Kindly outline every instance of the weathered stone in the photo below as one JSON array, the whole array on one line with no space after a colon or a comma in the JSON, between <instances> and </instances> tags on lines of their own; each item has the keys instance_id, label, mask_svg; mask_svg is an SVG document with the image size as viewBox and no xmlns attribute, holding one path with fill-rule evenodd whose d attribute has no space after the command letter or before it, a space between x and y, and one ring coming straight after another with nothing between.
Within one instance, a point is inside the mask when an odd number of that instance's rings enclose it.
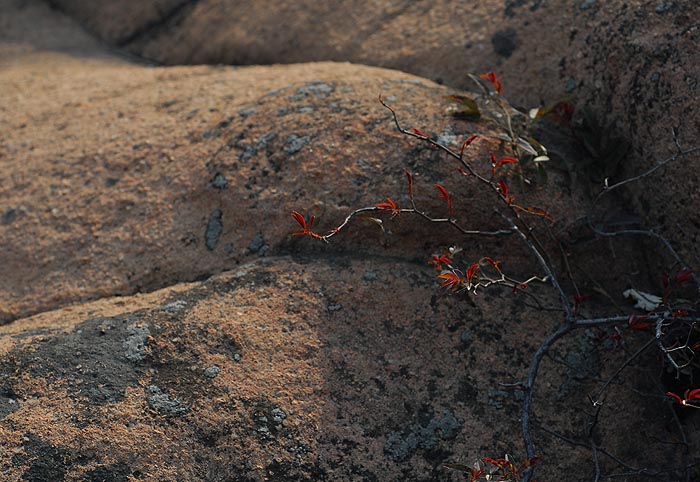
<instances>
[{"instance_id":1,"label":"weathered stone","mask_svg":"<svg viewBox=\"0 0 700 482\"><path fill-rule=\"evenodd\" d=\"M681 134L698 117L691 95L697 59L690 22L695 6L676 3L660 12L660 2L604 2L582 11L579 2L482 1L453 15L451 2L378 4L281 2L267 7L210 1L121 2L118 11L100 1L54 0L107 40L142 55L157 55L166 62L286 62L324 58L398 67L452 85L452 89L397 71L333 62L264 67L159 67L142 65L104 49L69 20L35 1L11 1L0 4L1 133L0 320L14 322L0 328L0 463L8 480L347 480L453 480L443 463L471 464L483 456L523 455L518 416L523 393L510 388L525 378L531 355L562 318L556 310L535 311L532 302L555 307L558 299L547 285L533 282L525 294L497 288L480 294L472 303L436 292L436 272L427 263L428 254L458 243L466 262L493 255L507 272L522 280L541 270L515 236L468 237L404 214L383 223L386 233L357 219L328 245L291 234L297 228L289 212L320 216L313 227L326 233L352 209L391 199L410 206L403 167L410 168L419 205L441 217L447 210L431 184L444 183L453 194L457 217L472 229L503 229L492 191L456 174L456 163L430 147L397 133L389 112L376 103L378 93L396 109L402 126L419 128L454 149L473 131L483 134L465 156L488 176L490 151L505 152L503 144L489 137L503 131L489 114L476 123L449 118L444 96L465 85L466 70L502 72L507 97L529 107L569 91L608 116L633 146L627 174L652 163L660 134L651 132L676 105ZM561 341L541 367L533 405L538 423L563 434L577 433L584 427L597 377L628 358L612 344L572 337ZM620 285L649 283L647 262L631 248L611 249L563 227L586 209L585 198L552 169L547 189L520 189L517 174L508 179L516 198L550 210L561 223L563 249L579 253L576 282L593 293L602 284L619 303ZM655 390L643 371L641 388L612 384L595 435L632 465L671 466L683 463L659 397L638 396ZM536 430L540 480L586 480L592 473L590 456ZM677 194L695 182L679 163L666 169ZM642 444L628 435L641 418L649 438ZM645 200L651 221L662 206L656 192ZM691 457L697 458L698 431L687 431ZM541 236L554 260L560 248ZM624 380L635 379L634 366L629 366ZM352 38L343 32L356 19ZM640 141L634 130L652 135Z\"/></svg>"},{"instance_id":2,"label":"weathered stone","mask_svg":"<svg viewBox=\"0 0 700 482\"><path fill-rule=\"evenodd\" d=\"M73 14L98 35L141 56L168 64L199 63L256 64L341 60L404 70L457 88L475 88L466 74L497 71L504 81L504 95L514 104L530 108L573 96L578 108L597 112L603 131L612 125L631 146L628 158L610 182L637 175L677 152L671 128L677 129L682 147L695 147L695 133L700 130L700 52L698 48L700 1L623 0L587 1L493 0L474 2L468 6L448 0L384 2L344 1L329 2L273 0L258 4L218 0L155 2L130 1L116 12L108 0L53 0L56 5ZM693 259L698 254L700 210L687 208L699 203L700 181L696 174L700 153L696 152L665 168L663 173L626 187L627 200L650 227L662 226L662 232L675 241L686 258ZM580 79L575 91L571 90L570 78ZM279 28L280 18L284 18L284 29Z\"/></svg>"}]
</instances>

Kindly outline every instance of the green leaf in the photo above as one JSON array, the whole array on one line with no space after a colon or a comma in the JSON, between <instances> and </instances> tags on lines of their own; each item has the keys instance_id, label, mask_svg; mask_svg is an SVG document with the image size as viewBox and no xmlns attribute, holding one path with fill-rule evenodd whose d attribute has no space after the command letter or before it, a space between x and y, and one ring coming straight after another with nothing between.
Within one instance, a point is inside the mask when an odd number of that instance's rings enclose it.
<instances>
[{"instance_id":1,"label":"green leaf","mask_svg":"<svg viewBox=\"0 0 700 482\"><path fill-rule=\"evenodd\" d=\"M547 155L547 149L538 141L532 137L528 137L527 140L537 152L538 155Z\"/></svg>"},{"instance_id":2,"label":"green leaf","mask_svg":"<svg viewBox=\"0 0 700 482\"><path fill-rule=\"evenodd\" d=\"M478 104L471 98L467 96L461 95L450 95L445 97L446 99L458 104L464 108L453 113L453 117L465 119L472 119L480 117L480 112Z\"/></svg>"}]
</instances>

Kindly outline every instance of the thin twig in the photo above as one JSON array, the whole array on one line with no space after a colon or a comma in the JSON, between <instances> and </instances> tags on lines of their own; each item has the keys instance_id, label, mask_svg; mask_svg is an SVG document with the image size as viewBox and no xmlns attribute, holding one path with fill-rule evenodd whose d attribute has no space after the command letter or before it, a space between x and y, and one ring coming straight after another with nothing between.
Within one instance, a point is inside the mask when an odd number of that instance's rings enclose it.
<instances>
[{"instance_id":1,"label":"thin twig","mask_svg":"<svg viewBox=\"0 0 700 482\"><path fill-rule=\"evenodd\" d=\"M577 327L576 325L566 324L560 327L543 342L535 354L531 363L528 377L526 382L523 387L524 395L522 413L522 431L527 453L527 458L530 459L537 455L530 430L531 422L530 416L533 393L539 367L543 357L555 342ZM534 472L534 465L524 470L522 482L529 482Z\"/></svg>"},{"instance_id":2,"label":"thin twig","mask_svg":"<svg viewBox=\"0 0 700 482\"><path fill-rule=\"evenodd\" d=\"M546 276L554 288L558 291L562 305L565 309L567 322L573 321L574 317L573 311L565 293L553 271L540 252L534 245L527 235L520 230L513 220L499 211L495 212L500 215L520 237L535 256L542 269L545 271Z\"/></svg>"},{"instance_id":3,"label":"thin twig","mask_svg":"<svg viewBox=\"0 0 700 482\"><path fill-rule=\"evenodd\" d=\"M651 338L620 366L618 368L613 374L601 387L595 394L594 396L590 397L591 401L596 408L601 405L600 398L603 393L612 382L622 371L625 368L633 361L638 357L650 346L654 344L656 340L655 338Z\"/></svg>"},{"instance_id":4,"label":"thin twig","mask_svg":"<svg viewBox=\"0 0 700 482\"><path fill-rule=\"evenodd\" d=\"M592 204L595 206L600 198L604 195L618 188L630 183L638 181L653 174L658 170L670 163L675 161L679 158L700 151L700 145L686 150L681 150L672 156L658 163L654 166L646 171L636 176L618 182L612 185L606 185L602 191L598 195Z\"/></svg>"},{"instance_id":5,"label":"thin twig","mask_svg":"<svg viewBox=\"0 0 700 482\"><path fill-rule=\"evenodd\" d=\"M491 236L499 236L512 234L512 229L504 229L492 231L470 230L464 228L453 219L447 218L433 218L424 212L413 208L403 208L398 211L402 213L416 214L433 223L444 223L452 226L463 234L468 235ZM341 224L336 227L326 234L321 237L322 240L327 242L331 238L337 234L348 225L353 218L360 214L375 212L387 212L387 210L375 206L356 209L348 214Z\"/></svg>"}]
</instances>

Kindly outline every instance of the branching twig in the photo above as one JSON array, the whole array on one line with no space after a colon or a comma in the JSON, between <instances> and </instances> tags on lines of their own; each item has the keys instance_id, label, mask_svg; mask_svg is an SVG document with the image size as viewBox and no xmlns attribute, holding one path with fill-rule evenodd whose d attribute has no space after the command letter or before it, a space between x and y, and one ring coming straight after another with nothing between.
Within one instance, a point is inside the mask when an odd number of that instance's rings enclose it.
<instances>
[{"instance_id":1,"label":"branching twig","mask_svg":"<svg viewBox=\"0 0 700 482\"><path fill-rule=\"evenodd\" d=\"M544 339L531 359L526 381L515 384L523 390L521 426L528 462L524 466L521 482L530 482L535 472L532 463L538 456L532 434L534 393L540 366L556 342L578 329L601 328L623 324L628 324L631 328L648 330L656 325L656 336L652 336L622 363L590 398L594 411L584 438L585 442L565 437L546 427L542 429L574 446L586 448L592 454L595 473L593 481L631 475L659 478L664 474L671 474L676 468L654 471L644 467L634 467L609 452L596 439L596 430L603 405L601 398L620 373L656 342L661 351L678 371L689 366L695 359L695 351L700 345L691 340L695 323L700 323L700 317L684 303L679 303L682 310L669 301L666 291L662 301L652 307L657 309L643 315L632 315L580 318L578 305L583 297L576 286L567 254L550 229L546 230L561 250L564 267L563 279L567 275L574 292L574 304L560 281L557 269L524 213L552 219L546 211L533 207L524 208L515 204L504 179L497 180L495 173L502 165L517 162L517 158L505 157L499 160L491 152L492 166L490 177L476 170L464 154L465 150L479 135L471 135L458 153L417 129L406 129L400 124L396 111L379 96L379 101L391 114L394 125L401 134L415 138L438 149L457 161L462 175L475 179L494 194L501 204L501 209L494 210L505 223L507 228L488 231L466 229L454 219L451 194L442 185L435 185L449 208L449 217L434 217L418 207L412 191L413 176L408 170L410 208L401 208L392 200L352 211L338 226L322 237L312 231L313 216L307 220L296 211L292 214L303 229L294 234L306 234L326 242L346 227L353 218L374 213L389 214L392 218L401 214L412 214L432 223L449 225L464 236L498 236L516 234L532 254L543 273L543 277L532 276L522 283L501 272L498 261L485 257L469 266L464 274L452 259L452 247L449 254L433 255L432 261L444 288L475 293L479 289L500 284L518 290L535 280L549 282L557 293L562 310L547 309L532 295L542 311L556 311L563 314L564 321ZM642 236L658 241L684 271L675 280L679 284L691 277L700 286L698 277L666 238L652 230L628 229L609 231L610 225L597 226L593 221L592 212L604 195L632 183L649 177L671 162L700 151L700 146L687 149L682 148L674 131L674 141L677 152L641 174L609 185L606 178L604 188L595 198L587 215L582 218L594 234L602 238ZM482 135L494 137L511 143L513 153L520 154L518 141L507 103L476 81L505 113L507 136ZM666 323L686 323L690 326L684 345L677 332L662 333ZM604 474L600 456L605 456L626 472ZM672 393L667 393L683 405L700 407L687 402L700 399L699 390L694 390L684 398ZM674 357L687 350L692 354L691 361L680 365ZM682 444L687 449L688 441L675 411L674 418L681 434ZM686 482L691 478L687 451L683 460ZM366 216L384 230L382 219ZM500 94L500 81L495 80L496 89ZM517 479L515 469L512 476Z\"/></svg>"}]
</instances>

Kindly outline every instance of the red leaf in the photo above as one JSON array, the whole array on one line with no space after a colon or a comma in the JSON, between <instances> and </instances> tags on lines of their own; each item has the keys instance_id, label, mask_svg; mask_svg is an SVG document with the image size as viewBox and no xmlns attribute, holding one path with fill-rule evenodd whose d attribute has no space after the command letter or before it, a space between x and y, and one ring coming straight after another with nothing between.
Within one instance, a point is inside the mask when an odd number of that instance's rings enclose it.
<instances>
[{"instance_id":1,"label":"red leaf","mask_svg":"<svg viewBox=\"0 0 700 482\"><path fill-rule=\"evenodd\" d=\"M504 181L500 180L497 183L498 188L504 198L509 199L509 192L507 184Z\"/></svg>"},{"instance_id":2,"label":"red leaf","mask_svg":"<svg viewBox=\"0 0 700 482\"><path fill-rule=\"evenodd\" d=\"M477 470L475 469L470 469L470 482L477 482L479 478L484 472L484 468L481 468Z\"/></svg>"},{"instance_id":3,"label":"red leaf","mask_svg":"<svg viewBox=\"0 0 700 482\"><path fill-rule=\"evenodd\" d=\"M687 402L695 400L700 400L700 389L694 389L692 390L687 390L684 395L685 397L685 401Z\"/></svg>"},{"instance_id":4,"label":"red leaf","mask_svg":"<svg viewBox=\"0 0 700 482\"><path fill-rule=\"evenodd\" d=\"M460 157L461 159L465 150L472 142L478 138L478 134L473 134L467 140L466 139L462 145L460 152Z\"/></svg>"},{"instance_id":5,"label":"red leaf","mask_svg":"<svg viewBox=\"0 0 700 482\"><path fill-rule=\"evenodd\" d=\"M492 177L494 176L496 172L502 165L512 163L516 163L520 161L516 158L512 157L505 157L500 160L496 162L496 159L492 152L491 154L492 158Z\"/></svg>"},{"instance_id":6,"label":"red leaf","mask_svg":"<svg viewBox=\"0 0 700 482\"><path fill-rule=\"evenodd\" d=\"M693 273L697 271L686 268L683 268L676 274L675 279L678 284L682 284L688 281L693 278L692 277Z\"/></svg>"},{"instance_id":7,"label":"red leaf","mask_svg":"<svg viewBox=\"0 0 700 482\"><path fill-rule=\"evenodd\" d=\"M648 316L643 316L631 315L628 320L628 324L629 328L636 330L643 330L654 326L653 323L644 322L648 319Z\"/></svg>"},{"instance_id":8,"label":"red leaf","mask_svg":"<svg viewBox=\"0 0 700 482\"><path fill-rule=\"evenodd\" d=\"M304 230L306 229L306 221L303 215L302 216L299 212L293 211L291 214L293 218L297 221Z\"/></svg>"},{"instance_id":9,"label":"red leaf","mask_svg":"<svg viewBox=\"0 0 700 482\"><path fill-rule=\"evenodd\" d=\"M478 263L472 263L474 264L470 265L467 271L466 277L468 285L471 287L473 278L475 277L479 267Z\"/></svg>"},{"instance_id":10,"label":"red leaf","mask_svg":"<svg viewBox=\"0 0 700 482\"><path fill-rule=\"evenodd\" d=\"M482 260L490 264L494 269L500 273L501 273L501 270L499 266L500 262L501 261L494 261L492 258L488 257L483 257Z\"/></svg>"},{"instance_id":11,"label":"red leaf","mask_svg":"<svg viewBox=\"0 0 700 482\"><path fill-rule=\"evenodd\" d=\"M451 217L453 216L454 212L451 196L445 187L439 184L434 184L434 186L439 192L439 198L443 199L447 202L450 216Z\"/></svg>"},{"instance_id":12,"label":"red leaf","mask_svg":"<svg viewBox=\"0 0 700 482\"><path fill-rule=\"evenodd\" d=\"M408 180L408 192L410 197L412 198L413 196L413 177L411 173L408 169L404 168L404 170L407 176Z\"/></svg>"},{"instance_id":13,"label":"red leaf","mask_svg":"<svg viewBox=\"0 0 700 482\"><path fill-rule=\"evenodd\" d=\"M501 82L495 73L491 71L485 74L480 75L480 78L487 80L492 83L495 88L497 93L500 95L502 91L502 84Z\"/></svg>"},{"instance_id":14,"label":"red leaf","mask_svg":"<svg viewBox=\"0 0 700 482\"><path fill-rule=\"evenodd\" d=\"M415 128L411 128L411 131L415 134L422 137L426 138L430 137L429 136L417 128L413 127Z\"/></svg>"},{"instance_id":15,"label":"red leaf","mask_svg":"<svg viewBox=\"0 0 700 482\"><path fill-rule=\"evenodd\" d=\"M666 395L671 397L675 399L674 400L681 405L685 405L685 402L681 397L674 393L670 392L666 392Z\"/></svg>"}]
</instances>

